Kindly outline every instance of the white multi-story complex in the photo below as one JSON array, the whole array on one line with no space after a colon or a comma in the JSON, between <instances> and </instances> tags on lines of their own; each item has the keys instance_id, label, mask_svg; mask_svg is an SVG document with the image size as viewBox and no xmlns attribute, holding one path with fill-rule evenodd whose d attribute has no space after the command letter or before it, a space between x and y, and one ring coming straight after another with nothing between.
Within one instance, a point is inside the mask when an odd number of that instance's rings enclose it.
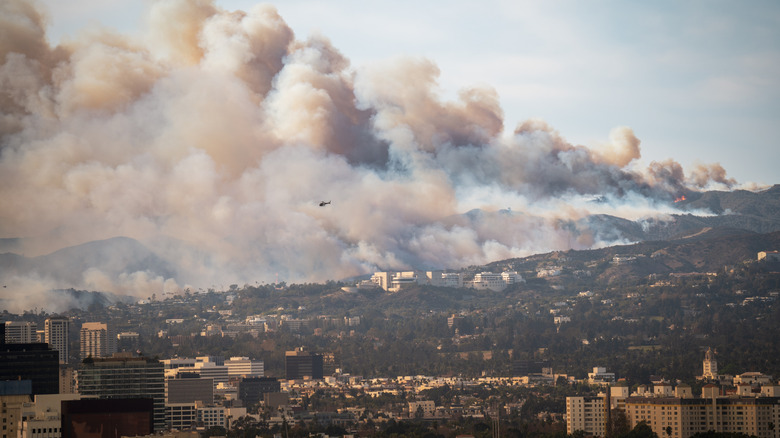
<instances>
[{"instance_id":1,"label":"white multi-story complex","mask_svg":"<svg viewBox=\"0 0 780 438\"><path fill-rule=\"evenodd\" d=\"M561 275L562 271L562 269L558 267L552 267L548 268L541 268L537 270L537 275L539 278L554 277Z\"/></svg>"},{"instance_id":2,"label":"white multi-story complex","mask_svg":"<svg viewBox=\"0 0 780 438\"><path fill-rule=\"evenodd\" d=\"M252 360L247 357L232 357L224 363L228 370L228 376L231 377L235 376L252 377L264 377L264 361Z\"/></svg>"},{"instance_id":3,"label":"white multi-story complex","mask_svg":"<svg viewBox=\"0 0 780 438\"><path fill-rule=\"evenodd\" d=\"M377 272L371 277L370 281L375 285L389 292L396 292L407 286L418 285L427 285L441 287L463 287L462 274L458 273L448 273L440 271L386 271L384 272Z\"/></svg>"},{"instance_id":4,"label":"white multi-story complex","mask_svg":"<svg viewBox=\"0 0 780 438\"><path fill-rule=\"evenodd\" d=\"M37 325L35 322L23 321L5 321L5 343L34 343L38 342L37 335Z\"/></svg>"},{"instance_id":5,"label":"white multi-story complex","mask_svg":"<svg viewBox=\"0 0 780 438\"><path fill-rule=\"evenodd\" d=\"M116 337L108 324L99 322L89 322L83 324L80 331L80 346L81 358L85 359L89 357L96 358L103 358L110 357L117 352L117 341Z\"/></svg>"},{"instance_id":6,"label":"white multi-story complex","mask_svg":"<svg viewBox=\"0 0 780 438\"><path fill-rule=\"evenodd\" d=\"M499 291L504 289L506 286L505 282L501 274L497 274L488 272L482 272L476 274L471 284L473 288L482 290L487 289Z\"/></svg>"},{"instance_id":7,"label":"white multi-story complex","mask_svg":"<svg viewBox=\"0 0 780 438\"><path fill-rule=\"evenodd\" d=\"M400 271L398 272L377 272L372 276L370 281L377 286L389 292L396 292L407 286L418 285L424 285L459 288L464 286L462 273L450 273L439 271ZM499 291L512 284L525 282L523 278L516 272L505 272L498 274L483 272L475 275L474 279L464 285L478 289L487 289Z\"/></svg>"},{"instance_id":8,"label":"white multi-story complex","mask_svg":"<svg viewBox=\"0 0 780 438\"><path fill-rule=\"evenodd\" d=\"M215 390L220 383L228 384L229 378L229 373L228 368L220 358L205 356L194 358L181 358L162 360L166 378L173 377L180 373L192 373L197 374L202 378L208 378L213 380Z\"/></svg>"},{"instance_id":9,"label":"white multi-story complex","mask_svg":"<svg viewBox=\"0 0 780 438\"><path fill-rule=\"evenodd\" d=\"M605 367L594 367L592 372L588 374L588 380L590 384L605 385L615 381L615 374L607 372Z\"/></svg>"},{"instance_id":10,"label":"white multi-story complex","mask_svg":"<svg viewBox=\"0 0 780 438\"><path fill-rule=\"evenodd\" d=\"M500 291L513 284L524 282L524 279L516 272L512 271L499 274L488 272L477 273L471 283L471 286L476 289Z\"/></svg>"},{"instance_id":11,"label":"white multi-story complex","mask_svg":"<svg viewBox=\"0 0 780 438\"><path fill-rule=\"evenodd\" d=\"M344 324L349 327L352 327L359 326L361 321L361 317L359 316L355 316L349 317L345 316L344 319Z\"/></svg>"},{"instance_id":12,"label":"white multi-story complex","mask_svg":"<svg viewBox=\"0 0 780 438\"><path fill-rule=\"evenodd\" d=\"M458 273L438 271L426 271L424 276L419 283L423 284L441 287L446 287L459 288L463 286L462 274Z\"/></svg>"},{"instance_id":13,"label":"white multi-story complex","mask_svg":"<svg viewBox=\"0 0 780 438\"><path fill-rule=\"evenodd\" d=\"M69 337L70 319L66 317L55 317L46 318L44 328L44 342L48 344L54 350L59 351L59 361L62 365L68 363L69 359L69 345L68 341Z\"/></svg>"}]
</instances>

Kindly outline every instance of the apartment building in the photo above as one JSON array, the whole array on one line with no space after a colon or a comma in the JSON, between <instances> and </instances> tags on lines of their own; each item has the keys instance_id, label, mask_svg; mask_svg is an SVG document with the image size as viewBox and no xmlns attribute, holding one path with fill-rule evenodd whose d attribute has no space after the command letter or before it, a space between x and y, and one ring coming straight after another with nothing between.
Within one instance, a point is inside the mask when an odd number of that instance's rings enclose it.
<instances>
[{"instance_id":1,"label":"apartment building","mask_svg":"<svg viewBox=\"0 0 780 438\"><path fill-rule=\"evenodd\" d=\"M566 412L567 434L570 435L579 430L583 431L588 435L600 437L605 436L606 424L606 412L605 405L606 397L601 395L597 396L566 397Z\"/></svg>"},{"instance_id":2,"label":"apartment building","mask_svg":"<svg viewBox=\"0 0 780 438\"><path fill-rule=\"evenodd\" d=\"M44 325L44 340L51 348L59 353L59 364L67 364L69 360L69 340L70 318L59 316L55 316L46 319Z\"/></svg>"},{"instance_id":3,"label":"apartment building","mask_svg":"<svg viewBox=\"0 0 780 438\"><path fill-rule=\"evenodd\" d=\"M38 343L37 334L37 325L35 322L25 321L5 321L5 343Z\"/></svg>"},{"instance_id":4,"label":"apartment building","mask_svg":"<svg viewBox=\"0 0 780 438\"><path fill-rule=\"evenodd\" d=\"M740 433L761 438L780 438L780 433L775 425L780 424L780 387L773 384L766 385L758 392L743 390L736 394L722 395L719 387L713 384L705 385L701 397L693 397L690 386L682 384L673 389L668 383L662 383L650 390L641 386L635 393L627 397L627 387L618 386L610 388L610 407L624 412L632 429L643 421L661 438L688 438L697 433L712 431L720 433ZM607 398L604 393L596 396L568 397L566 405L567 434L580 430L591 436L604 436L607 422Z\"/></svg>"},{"instance_id":5,"label":"apartment building","mask_svg":"<svg viewBox=\"0 0 780 438\"><path fill-rule=\"evenodd\" d=\"M697 433L712 431L720 433L740 433L761 438L777 438L778 434L774 427L780 420L780 397L761 397L717 396L710 398L646 397L628 397L625 402L625 412L632 428L644 420L659 437L678 438L687 438Z\"/></svg>"},{"instance_id":6,"label":"apartment building","mask_svg":"<svg viewBox=\"0 0 780 438\"><path fill-rule=\"evenodd\" d=\"M117 352L117 341L116 336L111 328L108 324L99 322L88 322L83 324L80 330L80 352L82 360L89 357L96 358L101 358L110 357Z\"/></svg>"},{"instance_id":7,"label":"apartment building","mask_svg":"<svg viewBox=\"0 0 780 438\"><path fill-rule=\"evenodd\" d=\"M430 418L434 416L435 412L435 405L434 401L428 400L424 400L420 401L416 401L408 402L408 412L409 417L414 418L421 414L425 418Z\"/></svg>"}]
</instances>

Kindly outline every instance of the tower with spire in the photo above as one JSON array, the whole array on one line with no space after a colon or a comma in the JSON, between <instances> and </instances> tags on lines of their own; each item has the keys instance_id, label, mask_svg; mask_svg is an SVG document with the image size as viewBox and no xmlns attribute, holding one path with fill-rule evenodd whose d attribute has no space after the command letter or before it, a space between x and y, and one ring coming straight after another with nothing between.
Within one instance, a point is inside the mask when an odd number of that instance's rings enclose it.
<instances>
[{"instance_id":1,"label":"tower with spire","mask_svg":"<svg viewBox=\"0 0 780 438\"><path fill-rule=\"evenodd\" d=\"M717 362L715 358L715 354L710 347L705 354L705 357L703 361L703 377L707 379L715 379L718 373Z\"/></svg>"}]
</instances>

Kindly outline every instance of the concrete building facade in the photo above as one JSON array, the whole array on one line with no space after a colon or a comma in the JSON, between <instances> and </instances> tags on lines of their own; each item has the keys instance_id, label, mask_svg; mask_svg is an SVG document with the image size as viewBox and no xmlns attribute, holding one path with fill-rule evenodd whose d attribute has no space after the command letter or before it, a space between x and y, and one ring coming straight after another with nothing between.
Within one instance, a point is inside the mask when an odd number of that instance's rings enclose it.
<instances>
[{"instance_id":1,"label":"concrete building facade","mask_svg":"<svg viewBox=\"0 0 780 438\"><path fill-rule=\"evenodd\" d=\"M46 319L44 325L44 340L51 348L59 353L59 364L67 364L69 361L69 341L70 319L66 317L59 316L55 316Z\"/></svg>"},{"instance_id":2,"label":"concrete building facade","mask_svg":"<svg viewBox=\"0 0 780 438\"><path fill-rule=\"evenodd\" d=\"M97 322L89 322L83 324L80 331L80 356L82 360L88 357L97 358L101 358L110 357L117 352L117 338L107 323Z\"/></svg>"},{"instance_id":3,"label":"concrete building facade","mask_svg":"<svg viewBox=\"0 0 780 438\"><path fill-rule=\"evenodd\" d=\"M777 438L777 431L772 429L772 425L776 425L780 419L780 399L773 397L731 397L693 398L663 397L629 397L625 403L625 411L632 428L644 420L659 437L680 438L687 438L697 433L712 431L719 433L741 433L762 438Z\"/></svg>"},{"instance_id":4,"label":"concrete building facade","mask_svg":"<svg viewBox=\"0 0 780 438\"><path fill-rule=\"evenodd\" d=\"M5 343L38 343L37 334L37 325L35 322L25 321L5 321Z\"/></svg>"},{"instance_id":5,"label":"concrete building facade","mask_svg":"<svg viewBox=\"0 0 780 438\"><path fill-rule=\"evenodd\" d=\"M397 292L406 287L417 285L425 285L441 287L453 287L457 288L463 286L462 273L451 273L440 271L386 271L384 272L375 272L370 281L377 286L389 292Z\"/></svg>"},{"instance_id":6,"label":"concrete building facade","mask_svg":"<svg viewBox=\"0 0 780 438\"><path fill-rule=\"evenodd\" d=\"M583 431L588 435L601 437L605 436L606 422L605 397L597 396L582 396L578 397L566 397L566 412L567 434L570 435L579 430Z\"/></svg>"}]
</instances>

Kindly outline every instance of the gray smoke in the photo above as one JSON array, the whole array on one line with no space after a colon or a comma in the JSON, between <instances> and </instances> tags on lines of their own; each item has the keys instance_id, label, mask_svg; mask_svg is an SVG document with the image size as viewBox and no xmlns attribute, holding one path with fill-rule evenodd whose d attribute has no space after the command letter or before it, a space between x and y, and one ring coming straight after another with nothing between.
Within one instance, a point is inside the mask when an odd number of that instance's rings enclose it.
<instances>
[{"instance_id":1,"label":"gray smoke","mask_svg":"<svg viewBox=\"0 0 780 438\"><path fill-rule=\"evenodd\" d=\"M162 0L151 4L145 33L136 39L105 29L89 29L55 47L47 42L45 16L31 1L7 0L0 4L0 238L23 238L19 252L29 256L45 254L63 247L121 235L134 238L176 265L176 274L169 278L144 270L117 275L87 268L69 285L50 278L14 278L5 294L73 287L147 297L160 291L279 280L294 282L343 278L379 269L452 268L568 247L585 248L607 244L559 226L597 212L635 218L671 212L664 205L684 190L734 186L720 165L700 166L687 177L679 164L671 160L639 169L640 141L629 128L615 128L604 143L590 147L572 145L542 120L520 122L508 135L496 91L483 88L464 89L454 102L439 98L437 66L429 60L402 58L356 68L323 36L299 40L272 6L260 5L248 11L223 11L211 1ZM514 214L462 216L472 208L495 211L510 207ZM583 201L596 194L611 201L597 205ZM319 208L320 200L333 203Z\"/></svg>"}]
</instances>

